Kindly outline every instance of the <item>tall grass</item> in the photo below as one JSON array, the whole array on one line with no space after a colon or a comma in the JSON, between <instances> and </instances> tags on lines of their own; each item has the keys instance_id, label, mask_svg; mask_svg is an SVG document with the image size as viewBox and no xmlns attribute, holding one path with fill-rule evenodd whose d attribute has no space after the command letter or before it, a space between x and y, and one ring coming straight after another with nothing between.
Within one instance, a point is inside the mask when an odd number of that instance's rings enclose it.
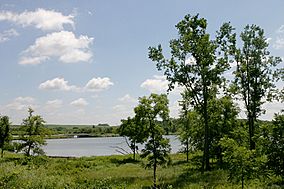
<instances>
[{"instance_id":1,"label":"tall grass","mask_svg":"<svg viewBox=\"0 0 284 189\"><path fill-rule=\"evenodd\" d=\"M27 158L21 155L11 154L5 154L4 158L0 159L0 188L34 189L72 188L84 189L89 188L107 189L118 188L134 189L142 188L144 189L151 188L152 182L152 170L145 169L143 160L133 161L130 156L117 156L95 157L71 158L50 158L43 156ZM182 154L171 155L172 159L172 164L165 167L159 167L158 172L158 183L160 188L179 188L183 189L192 188L235 188L241 188L240 184L236 183L231 183L227 180L228 174L223 170L216 170L207 172L202 175L198 169L198 165L193 160L193 155L189 163L184 162L185 156ZM246 188L281 188L276 185L271 185L265 180L253 180L246 184Z\"/></svg>"}]
</instances>

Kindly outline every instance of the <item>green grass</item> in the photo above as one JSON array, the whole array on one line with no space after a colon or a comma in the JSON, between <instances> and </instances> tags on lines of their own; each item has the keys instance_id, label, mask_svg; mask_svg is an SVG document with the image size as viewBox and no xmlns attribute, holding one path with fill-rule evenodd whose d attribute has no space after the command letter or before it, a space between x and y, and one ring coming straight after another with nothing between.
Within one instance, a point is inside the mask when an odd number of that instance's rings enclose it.
<instances>
[{"instance_id":1,"label":"green grass","mask_svg":"<svg viewBox=\"0 0 284 189\"><path fill-rule=\"evenodd\" d=\"M144 189L151 188L152 182L152 170L144 168L143 164L145 163L143 160L133 161L130 156L116 156L94 157L72 158L49 158L44 156L40 157L27 158L22 155L16 154L9 154L5 153L5 157L0 159L0 188L34 189L43 188L76 188L80 189L89 188L107 189L114 188L122 188L133 189L140 188ZM201 188L233 188L241 188L240 184L231 183L227 180L228 174L223 170L215 170L201 174L193 160L189 163L184 162L185 156L182 154L172 155L172 164L166 167L159 167L158 172L158 183L160 188L183 188L181 189L194 188L198 189ZM252 180L246 183L246 188L278 188L273 186L268 187L267 180Z\"/></svg>"}]
</instances>

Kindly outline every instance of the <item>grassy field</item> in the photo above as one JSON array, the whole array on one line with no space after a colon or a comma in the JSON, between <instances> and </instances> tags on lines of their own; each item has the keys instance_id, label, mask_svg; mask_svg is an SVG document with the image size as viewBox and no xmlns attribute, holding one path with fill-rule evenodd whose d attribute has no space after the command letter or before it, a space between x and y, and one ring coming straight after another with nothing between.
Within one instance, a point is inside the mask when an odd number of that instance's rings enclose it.
<instances>
[{"instance_id":1,"label":"grassy field","mask_svg":"<svg viewBox=\"0 0 284 189\"><path fill-rule=\"evenodd\" d=\"M152 170L144 168L144 164L143 160L133 161L130 156L117 156L95 157L73 158L49 158L44 156L28 158L18 154L9 154L5 153L5 157L0 159L0 188L23 188L27 189L50 188L77 188L79 189L88 188L109 189L114 188L141 189L151 188L152 182ZM227 180L228 174L222 170L216 170L202 174L198 170L192 158L189 163L184 162L185 156L182 154L176 154L172 156L172 163L166 167L160 167L158 170L158 180L159 188L180 188L184 189L189 188L233 188L231 189L241 188L240 183L232 183ZM246 183L246 188L281 188L271 185L271 179L264 179L262 180L252 180Z\"/></svg>"}]
</instances>

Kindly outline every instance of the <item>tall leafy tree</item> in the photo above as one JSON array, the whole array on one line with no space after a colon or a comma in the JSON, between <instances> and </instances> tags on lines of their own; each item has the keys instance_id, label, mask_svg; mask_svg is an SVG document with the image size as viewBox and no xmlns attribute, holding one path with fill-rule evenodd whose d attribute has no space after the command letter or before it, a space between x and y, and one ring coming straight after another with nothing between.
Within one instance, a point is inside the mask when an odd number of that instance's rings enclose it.
<instances>
[{"instance_id":1,"label":"tall leafy tree","mask_svg":"<svg viewBox=\"0 0 284 189\"><path fill-rule=\"evenodd\" d=\"M21 145L21 149L25 152L28 157L32 154L30 153L37 154L42 154L44 153L42 149L41 150L41 146L45 144L45 140L44 138L47 133L45 127L44 129L44 124L45 122L41 116L39 115L33 115L34 110L30 108L28 110L29 114L28 118L24 119L23 121L22 128L24 132L21 138L23 142Z\"/></svg>"},{"instance_id":2,"label":"tall leafy tree","mask_svg":"<svg viewBox=\"0 0 284 189\"><path fill-rule=\"evenodd\" d=\"M139 102L138 106L134 110L136 119L143 123L145 127L145 131L148 139L145 145L145 147L142 151L141 157L143 158L147 157L148 161L146 167L153 167L153 184L154 188L157 188L156 176L157 166L165 164L169 161L169 155L170 149L169 140L163 137L164 131L160 121L164 121L168 120L169 116L168 100L166 95L162 94L160 95L156 94L152 94L148 97L139 98Z\"/></svg>"},{"instance_id":3,"label":"tall leafy tree","mask_svg":"<svg viewBox=\"0 0 284 189\"><path fill-rule=\"evenodd\" d=\"M182 99L180 102L181 110L180 114L181 112L180 118L181 116L181 122L179 126L179 138L185 149L184 150L186 154L186 160L188 163L189 159L189 155L190 149L196 148L200 148L200 140L202 137L204 133L202 131L202 124L199 123L200 116L197 112L191 109L190 102L187 98L186 92L185 90L183 94L182 92Z\"/></svg>"},{"instance_id":4,"label":"tall leafy tree","mask_svg":"<svg viewBox=\"0 0 284 189\"><path fill-rule=\"evenodd\" d=\"M225 149L224 152L224 161L227 163L229 171L229 179L233 181L241 182L242 186L242 189L244 188L245 181L250 179L252 178L256 178L263 174L263 172L262 167L265 165L266 161L266 157L263 155L258 154L255 150L251 150L241 145L235 140L231 138L230 138L225 137L220 140L220 145Z\"/></svg>"},{"instance_id":5,"label":"tall leafy tree","mask_svg":"<svg viewBox=\"0 0 284 189\"><path fill-rule=\"evenodd\" d=\"M179 138L181 142L184 146L184 151L186 154L186 160L188 163L189 159L189 155L190 151L197 149L200 149L200 147L202 144L202 137L203 131L199 119L200 119L200 115L195 111L191 110L184 113L187 113L183 115L183 123L180 125Z\"/></svg>"},{"instance_id":6,"label":"tall leafy tree","mask_svg":"<svg viewBox=\"0 0 284 189\"><path fill-rule=\"evenodd\" d=\"M237 120L238 110L230 96L224 96L219 98L210 98L208 106L209 117L210 133L211 131L210 138L211 144L210 153L211 157L217 157L219 165L222 166L222 154L223 150L219 143L220 139L226 136L233 137L232 133L234 128L237 126ZM182 93L183 99L180 104L182 107L181 115L184 123L180 127L180 138L181 142L185 145L186 153L189 146L195 149L201 149L202 139L204 136L204 125L200 121L201 114L191 109L191 107L186 98L186 93Z\"/></svg>"},{"instance_id":7,"label":"tall leafy tree","mask_svg":"<svg viewBox=\"0 0 284 189\"><path fill-rule=\"evenodd\" d=\"M9 120L9 117L7 116L0 116L0 143L1 153L1 157L3 157L3 153L5 144L7 144L10 140L10 124L11 124Z\"/></svg>"},{"instance_id":8,"label":"tall leafy tree","mask_svg":"<svg viewBox=\"0 0 284 189\"><path fill-rule=\"evenodd\" d=\"M246 111L249 128L250 149L254 149L256 148L254 137L257 118L263 113L261 106L266 100L271 100L276 96L277 92L275 82L281 78L281 74L283 74L283 70L279 69L276 69L277 65L281 62L281 58L270 56L268 49L268 43L266 37L265 39L264 30L258 26L254 25L247 25L244 29L240 36L242 43L242 48L236 49L235 54L235 60L237 64L237 69L234 73L235 77L234 85L233 86L234 92L237 92L241 97L245 104Z\"/></svg>"},{"instance_id":9,"label":"tall leafy tree","mask_svg":"<svg viewBox=\"0 0 284 189\"><path fill-rule=\"evenodd\" d=\"M192 16L190 15L186 15L183 20L179 22L176 26L179 35L177 39L170 40L171 57L168 59L164 56L161 45L149 48L149 58L156 63L157 69L164 71L164 74L169 82L169 90L172 90L176 84L183 86L187 91L193 106L202 116L204 127L204 149L202 170L210 170L209 162L210 134L209 126L208 103L209 99L215 96L217 91L216 88L223 83L222 73L229 68L229 56L235 45L235 34L232 34L233 28L227 23L220 28L215 39L211 40L208 32L206 31L207 27L207 21L203 18L199 18L199 15Z\"/></svg>"},{"instance_id":10,"label":"tall leafy tree","mask_svg":"<svg viewBox=\"0 0 284 189\"><path fill-rule=\"evenodd\" d=\"M229 137L233 137L232 133L235 127L236 129L237 125L237 116L239 111L238 110L234 103L232 98L229 96L222 96L224 97L210 99L209 104L209 109L208 107L210 118L211 133L210 137L211 137L210 141L212 141L211 145L212 147L211 151L211 155L217 157L219 166L222 166L223 155L223 151L222 147L219 143L221 138L225 137L225 136Z\"/></svg>"},{"instance_id":11,"label":"tall leafy tree","mask_svg":"<svg viewBox=\"0 0 284 189\"><path fill-rule=\"evenodd\" d=\"M130 142L129 146L133 153L133 158L135 161L135 158L138 148L137 144L140 143L144 143L147 138L144 125L141 121L137 120L136 117L132 118L129 117L125 120L121 120L122 124L120 126L118 131L120 135L128 137L128 138Z\"/></svg>"},{"instance_id":12,"label":"tall leafy tree","mask_svg":"<svg viewBox=\"0 0 284 189\"><path fill-rule=\"evenodd\" d=\"M282 176L283 179L284 173L284 114L275 114L274 118L270 124L262 124L261 133L262 145L264 149L264 153L266 154L268 159L267 164L269 169L273 171L276 175L281 176Z\"/></svg>"}]
</instances>

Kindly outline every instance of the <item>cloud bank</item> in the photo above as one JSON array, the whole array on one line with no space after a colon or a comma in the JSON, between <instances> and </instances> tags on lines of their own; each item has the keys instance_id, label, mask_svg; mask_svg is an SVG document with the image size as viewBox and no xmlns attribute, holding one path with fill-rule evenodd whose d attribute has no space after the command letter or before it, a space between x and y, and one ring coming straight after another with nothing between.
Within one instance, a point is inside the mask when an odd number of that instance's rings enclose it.
<instances>
[{"instance_id":1,"label":"cloud bank","mask_svg":"<svg viewBox=\"0 0 284 189\"><path fill-rule=\"evenodd\" d=\"M88 105L88 103L84 98L80 98L76 100L75 100L70 103L70 105L80 108L82 108Z\"/></svg>"},{"instance_id":2,"label":"cloud bank","mask_svg":"<svg viewBox=\"0 0 284 189\"><path fill-rule=\"evenodd\" d=\"M61 31L59 32L54 32L42 37L36 39L35 43L22 52L22 56L20 59L19 64L25 65L30 64L40 64L45 61L51 58L57 59L63 63L69 63L86 62L90 61L93 55L90 49L90 45L93 43L93 38L89 38L88 36L84 36L80 35L77 39L73 32L65 31Z\"/></svg>"},{"instance_id":3,"label":"cloud bank","mask_svg":"<svg viewBox=\"0 0 284 189\"><path fill-rule=\"evenodd\" d=\"M14 23L20 25L24 27L30 26L34 26L36 28L44 31L48 31L55 30L59 31L64 29L63 25L69 25L73 27L74 29L74 20L73 22L74 16L72 15L64 15L60 12L57 12L53 10L47 10L40 8L33 11L25 11L21 13L19 13L8 11L1 11L0 14L0 21L6 21Z\"/></svg>"},{"instance_id":4,"label":"cloud bank","mask_svg":"<svg viewBox=\"0 0 284 189\"><path fill-rule=\"evenodd\" d=\"M39 85L39 89L44 90L54 90L69 91L73 91L78 89L79 88L73 85L69 85L67 81L63 78L55 78L51 80L48 80L44 82Z\"/></svg>"},{"instance_id":5,"label":"cloud bank","mask_svg":"<svg viewBox=\"0 0 284 189\"><path fill-rule=\"evenodd\" d=\"M6 41L10 40L10 38L17 36L19 36L19 33L14 29L8 29L10 30L6 30L0 33L0 43L6 42Z\"/></svg>"}]
</instances>

